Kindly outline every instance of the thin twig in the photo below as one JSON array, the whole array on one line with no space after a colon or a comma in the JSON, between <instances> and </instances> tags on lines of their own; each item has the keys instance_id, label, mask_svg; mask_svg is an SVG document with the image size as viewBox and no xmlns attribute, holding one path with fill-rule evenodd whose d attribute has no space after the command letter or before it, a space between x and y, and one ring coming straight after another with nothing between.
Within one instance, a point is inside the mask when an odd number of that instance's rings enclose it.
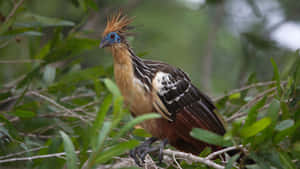
<instances>
[{"instance_id":1,"label":"thin twig","mask_svg":"<svg viewBox=\"0 0 300 169\"><path fill-rule=\"evenodd\" d=\"M18 133L22 136L23 136L35 138L45 139L49 139L53 138L53 135L43 135L28 133Z\"/></svg>"},{"instance_id":2,"label":"thin twig","mask_svg":"<svg viewBox=\"0 0 300 169\"><path fill-rule=\"evenodd\" d=\"M94 93L84 93L82 94L70 96L67 96L60 99L61 102L64 102L69 101L75 99L87 97L93 97L97 95Z\"/></svg>"},{"instance_id":3,"label":"thin twig","mask_svg":"<svg viewBox=\"0 0 300 169\"><path fill-rule=\"evenodd\" d=\"M175 155L175 156L183 159L187 161L190 161L202 163L208 166L212 167L216 169L224 169L225 167L214 162L205 158L200 157L193 155L189 153L186 153L172 150L168 149L167 150L163 150L163 153L166 155L172 156Z\"/></svg>"},{"instance_id":4,"label":"thin twig","mask_svg":"<svg viewBox=\"0 0 300 169\"><path fill-rule=\"evenodd\" d=\"M14 15L18 8L23 4L24 0L19 0L17 4L15 4L15 5L9 14L6 18L6 21L5 19L4 24L8 22L10 18Z\"/></svg>"},{"instance_id":5,"label":"thin twig","mask_svg":"<svg viewBox=\"0 0 300 169\"><path fill-rule=\"evenodd\" d=\"M42 95L39 93L35 91L31 91L32 95L36 96L42 99L47 101L57 107L68 113L74 117L76 117L80 119L85 122L89 123L90 122L81 116L77 114L71 110L57 103L57 102L50 98L46 96Z\"/></svg>"},{"instance_id":6,"label":"thin twig","mask_svg":"<svg viewBox=\"0 0 300 169\"><path fill-rule=\"evenodd\" d=\"M2 156L0 156L0 159L6 159L12 157L21 155L27 153L41 150L42 149L47 148L47 146L40 146L42 147L38 147L27 150L14 153Z\"/></svg>"},{"instance_id":7,"label":"thin twig","mask_svg":"<svg viewBox=\"0 0 300 169\"><path fill-rule=\"evenodd\" d=\"M205 159L206 159L210 160L215 158L217 156L229 151L242 148L244 147L241 145L237 145L239 146L234 146L225 148L218 151L216 151L208 155Z\"/></svg>"},{"instance_id":8,"label":"thin twig","mask_svg":"<svg viewBox=\"0 0 300 169\"><path fill-rule=\"evenodd\" d=\"M250 107L260 100L266 95L269 93L273 92L275 91L277 87L273 87L273 88L268 89L254 97L254 99L250 101L246 104L242 106L239 110L230 117L225 120L228 122L230 122L236 119L245 115L244 111L243 113L242 111Z\"/></svg>"},{"instance_id":9,"label":"thin twig","mask_svg":"<svg viewBox=\"0 0 300 169\"><path fill-rule=\"evenodd\" d=\"M38 159L52 158L56 157L54 158L61 158L65 156L66 154L65 152L62 152L58 153L54 153L50 154L40 155L25 157L7 158L9 159L0 160L0 163L6 163L20 161L30 161ZM75 154L79 154L81 152L78 150L74 152L77 153ZM89 150L86 152L90 153L93 151Z\"/></svg>"},{"instance_id":10,"label":"thin twig","mask_svg":"<svg viewBox=\"0 0 300 169\"><path fill-rule=\"evenodd\" d=\"M143 165L145 169L162 169L160 166L159 168L148 153L145 158L145 163Z\"/></svg>"},{"instance_id":11,"label":"thin twig","mask_svg":"<svg viewBox=\"0 0 300 169\"><path fill-rule=\"evenodd\" d=\"M175 156L183 159L187 161L197 162L202 163L208 166L212 167L216 169L224 169L224 166L218 164L208 159L196 156L189 153L185 153L168 149L163 151L164 154L170 156ZM39 155L26 157L22 157L10 158L2 160L0 160L0 163L6 163L20 161L31 161L37 159L54 158L52 157L59 158L63 157L67 154L65 152L61 152L59 153L55 153L43 155ZM80 151L75 151L77 155ZM91 152L91 150L86 151L89 152Z\"/></svg>"},{"instance_id":12,"label":"thin twig","mask_svg":"<svg viewBox=\"0 0 300 169\"><path fill-rule=\"evenodd\" d=\"M0 64L18 64L29 63L38 62L39 63L43 61L41 60L34 59L36 60L30 59L24 59L22 60L0 60Z\"/></svg>"},{"instance_id":13,"label":"thin twig","mask_svg":"<svg viewBox=\"0 0 300 169\"><path fill-rule=\"evenodd\" d=\"M177 168L182 169L182 168L178 162L177 161L175 154L173 154L173 160L177 166Z\"/></svg>"},{"instance_id":14,"label":"thin twig","mask_svg":"<svg viewBox=\"0 0 300 169\"><path fill-rule=\"evenodd\" d=\"M31 161L37 159L51 158L55 157L58 158L62 156L64 156L67 154L64 152L60 152L62 153L56 153L43 155L39 155L27 157L12 158L1 160L0 159L0 163L6 163L20 161ZM79 153L79 151L78 151L75 153Z\"/></svg>"},{"instance_id":15,"label":"thin twig","mask_svg":"<svg viewBox=\"0 0 300 169\"><path fill-rule=\"evenodd\" d=\"M269 81L265 82L262 82L256 83L246 86L242 87L238 89L235 89L222 96L217 97L212 100L215 102L216 102L222 99L235 93L238 93L252 88L266 86L274 84L276 84L276 81ZM286 83L284 80L282 83Z\"/></svg>"}]
</instances>

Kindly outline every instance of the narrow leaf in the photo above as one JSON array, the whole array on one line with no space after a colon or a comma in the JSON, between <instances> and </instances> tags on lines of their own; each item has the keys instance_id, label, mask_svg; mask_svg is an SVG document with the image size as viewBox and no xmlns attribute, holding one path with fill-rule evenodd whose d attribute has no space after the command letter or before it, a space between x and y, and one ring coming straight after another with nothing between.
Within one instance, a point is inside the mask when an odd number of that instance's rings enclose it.
<instances>
[{"instance_id":1,"label":"narrow leaf","mask_svg":"<svg viewBox=\"0 0 300 169\"><path fill-rule=\"evenodd\" d=\"M240 154L238 154L234 155L234 156L230 158L225 167L225 169L231 169L232 168L234 163L240 156Z\"/></svg>"},{"instance_id":2,"label":"narrow leaf","mask_svg":"<svg viewBox=\"0 0 300 169\"><path fill-rule=\"evenodd\" d=\"M24 110L17 109L14 113L16 116L23 118L31 118L35 116L37 114L35 112Z\"/></svg>"},{"instance_id":3,"label":"narrow leaf","mask_svg":"<svg viewBox=\"0 0 300 169\"><path fill-rule=\"evenodd\" d=\"M279 71L276 63L273 58L271 58L271 62L273 67L274 78L276 81L278 95L281 96L282 90L281 92L280 78Z\"/></svg>"},{"instance_id":4,"label":"narrow leaf","mask_svg":"<svg viewBox=\"0 0 300 169\"><path fill-rule=\"evenodd\" d=\"M146 120L158 118L162 117L159 114L155 113L149 113L151 114L147 114L139 116L125 125L120 131L114 139L117 139L121 137L129 130L135 126L135 125L140 123Z\"/></svg>"},{"instance_id":5,"label":"narrow leaf","mask_svg":"<svg viewBox=\"0 0 300 169\"><path fill-rule=\"evenodd\" d=\"M97 163L103 163L109 160L114 156L118 156L124 153L128 150L133 148L139 144L138 141L134 140L130 140L130 141L120 143L111 147L107 150L100 153L96 160Z\"/></svg>"},{"instance_id":6,"label":"narrow leaf","mask_svg":"<svg viewBox=\"0 0 300 169\"><path fill-rule=\"evenodd\" d=\"M285 169L296 169L296 167L294 163L292 161L288 155L283 152L279 152L280 161L281 161L284 166Z\"/></svg>"},{"instance_id":7,"label":"narrow leaf","mask_svg":"<svg viewBox=\"0 0 300 169\"><path fill-rule=\"evenodd\" d=\"M282 131L291 127L294 125L294 121L290 119L289 120L285 120L280 122L280 123L276 125L275 130L280 131Z\"/></svg>"},{"instance_id":8,"label":"narrow leaf","mask_svg":"<svg viewBox=\"0 0 300 169\"><path fill-rule=\"evenodd\" d=\"M100 151L104 143L104 142L108 135L111 128L111 122L109 121L106 122L105 123L104 121L103 126L100 133L99 132L98 140L95 151L98 152Z\"/></svg>"},{"instance_id":9,"label":"narrow leaf","mask_svg":"<svg viewBox=\"0 0 300 169\"><path fill-rule=\"evenodd\" d=\"M76 154L74 146L71 140L67 134L62 131L60 131L60 134L62 137L64 145L64 149L66 153L67 168L70 169L76 169L78 168L77 164L78 160Z\"/></svg>"},{"instance_id":10,"label":"narrow leaf","mask_svg":"<svg viewBox=\"0 0 300 169\"><path fill-rule=\"evenodd\" d=\"M210 131L199 128L195 128L190 132L191 136L199 140L206 142L210 144L212 144L220 146L231 146L232 144L232 142L228 140L226 140L221 136Z\"/></svg>"},{"instance_id":11,"label":"narrow leaf","mask_svg":"<svg viewBox=\"0 0 300 169\"><path fill-rule=\"evenodd\" d=\"M27 21L26 24L27 25L31 27L38 26L44 27L53 26L74 26L75 24L71 21L64 20L57 18L43 16L32 13L26 13L22 16L24 21Z\"/></svg>"},{"instance_id":12,"label":"narrow leaf","mask_svg":"<svg viewBox=\"0 0 300 169\"><path fill-rule=\"evenodd\" d=\"M249 111L248 116L246 120L244 127L245 125L245 127L250 125L256 121L258 110L259 109L264 106L266 101L266 97L263 98L263 99L258 102L252 107L251 108Z\"/></svg>"},{"instance_id":13,"label":"narrow leaf","mask_svg":"<svg viewBox=\"0 0 300 169\"><path fill-rule=\"evenodd\" d=\"M120 92L118 88L114 82L107 78L103 80L105 81L104 82L109 91L115 96L113 97L117 97L121 96Z\"/></svg>"},{"instance_id":14,"label":"narrow leaf","mask_svg":"<svg viewBox=\"0 0 300 169\"><path fill-rule=\"evenodd\" d=\"M93 135L96 136L98 132L102 126L103 123L106 115L111 105L112 100L112 96L111 95L107 95L109 96L106 96L104 100L102 101L99 111L98 110L97 115L93 125ZM92 138L94 138L93 136Z\"/></svg>"},{"instance_id":15,"label":"narrow leaf","mask_svg":"<svg viewBox=\"0 0 300 169\"><path fill-rule=\"evenodd\" d=\"M267 117L264 118L258 121L247 127L244 127L241 131L241 136L245 138L252 137L250 136L255 136L255 135L263 130L271 124L271 119Z\"/></svg>"}]
</instances>

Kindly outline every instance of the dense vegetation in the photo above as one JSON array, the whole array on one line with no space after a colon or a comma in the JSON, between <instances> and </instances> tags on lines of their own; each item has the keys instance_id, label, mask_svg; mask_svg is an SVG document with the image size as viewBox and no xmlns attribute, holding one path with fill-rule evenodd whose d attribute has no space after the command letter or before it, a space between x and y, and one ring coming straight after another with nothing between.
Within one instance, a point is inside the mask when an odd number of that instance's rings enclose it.
<instances>
[{"instance_id":1,"label":"dense vegetation","mask_svg":"<svg viewBox=\"0 0 300 169\"><path fill-rule=\"evenodd\" d=\"M160 118L158 114L149 114L134 119L124 106L119 92L113 81L112 59L109 54L98 48L106 16L119 7L125 7L130 14L137 16L136 21L138 36L134 39L130 39L139 56L163 60L178 66L191 73L192 80L212 94L218 96L213 98L227 125L227 134L223 137L195 128L190 135L203 141L233 149L239 149L256 162L248 168L262 168L295 169L300 167L300 50L290 50L275 44L262 20L237 37L231 34L220 21L223 16L225 2L207 1L204 6L196 11L184 8L180 2L166 1L141 2L137 1L124 1L104 2L90 0L48 1L41 2L32 0L0 0L0 154L0 168L63 168L76 169L137 167L128 156L128 151L136 146L150 135L137 124L150 118ZM206 161L213 162L212 168L236 168L240 167L236 162L240 154L225 159L225 163L218 159L211 158L211 150L205 149L197 158L169 150L164 151L165 157L162 164L155 164L152 160L157 161L156 155L148 156L144 167L181 168L209 168ZM299 3L295 0L293 6L284 1L280 2L288 20L299 20L300 15L292 12L298 11ZM248 2L259 17L260 12L253 0ZM198 70L202 60L206 61L202 66L205 70ZM199 71L209 83L202 81ZM184 20L180 25L176 24L179 18ZM171 16L164 16L167 10ZM205 44L200 48L198 43ZM247 165L240 161L241 166ZM198 55L209 56L203 58Z\"/></svg>"}]
</instances>

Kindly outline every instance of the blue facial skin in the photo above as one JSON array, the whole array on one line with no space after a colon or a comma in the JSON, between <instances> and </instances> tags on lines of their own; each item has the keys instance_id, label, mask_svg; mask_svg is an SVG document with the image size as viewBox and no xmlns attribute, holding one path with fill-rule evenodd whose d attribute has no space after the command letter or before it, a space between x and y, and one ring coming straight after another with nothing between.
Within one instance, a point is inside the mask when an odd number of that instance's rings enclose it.
<instances>
[{"instance_id":1,"label":"blue facial skin","mask_svg":"<svg viewBox=\"0 0 300 169\"><path fill-rule=\"evenodd\" d=\"M115 32L111 32L107 34L102 40L99 47L102 48L109 46L115 43L120 43L121 41L121 39L119 35Z\"/></svg>"}]
</instances>

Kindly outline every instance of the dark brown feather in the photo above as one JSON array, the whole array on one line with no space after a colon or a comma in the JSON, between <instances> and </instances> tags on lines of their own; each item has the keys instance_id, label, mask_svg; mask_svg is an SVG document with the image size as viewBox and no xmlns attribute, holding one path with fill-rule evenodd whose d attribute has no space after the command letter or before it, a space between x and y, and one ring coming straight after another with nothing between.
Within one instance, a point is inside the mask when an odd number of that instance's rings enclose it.
<instances>
[{"instance_id":1,"label":"dark brown feather","mask_svg":"<svg viewBox=\"0 0 300 169\"><path fill-rule=\"evenodd\" d=\"M201 128L206 129L211 131L215 131L216 129L215 124L210 122L211 120L208 119L204 117L199 117L198 114L202 111L197 104L196 102L195 104L194 104L183 109L177 114L176 119L175 121L170 123L170 122L164 119L160 119L157 124L161 126L161 130L165 133L162 137L163 138L167 138L170 144L179 150L197 155L206 147L211 147L212 151L216 151L222 147L207 144L192 137L190 135L192 128ZM224 131L218 131L218 134L224 134ZM197 113L193 112L197 110Z\"/></svg>"}]
</instances>

